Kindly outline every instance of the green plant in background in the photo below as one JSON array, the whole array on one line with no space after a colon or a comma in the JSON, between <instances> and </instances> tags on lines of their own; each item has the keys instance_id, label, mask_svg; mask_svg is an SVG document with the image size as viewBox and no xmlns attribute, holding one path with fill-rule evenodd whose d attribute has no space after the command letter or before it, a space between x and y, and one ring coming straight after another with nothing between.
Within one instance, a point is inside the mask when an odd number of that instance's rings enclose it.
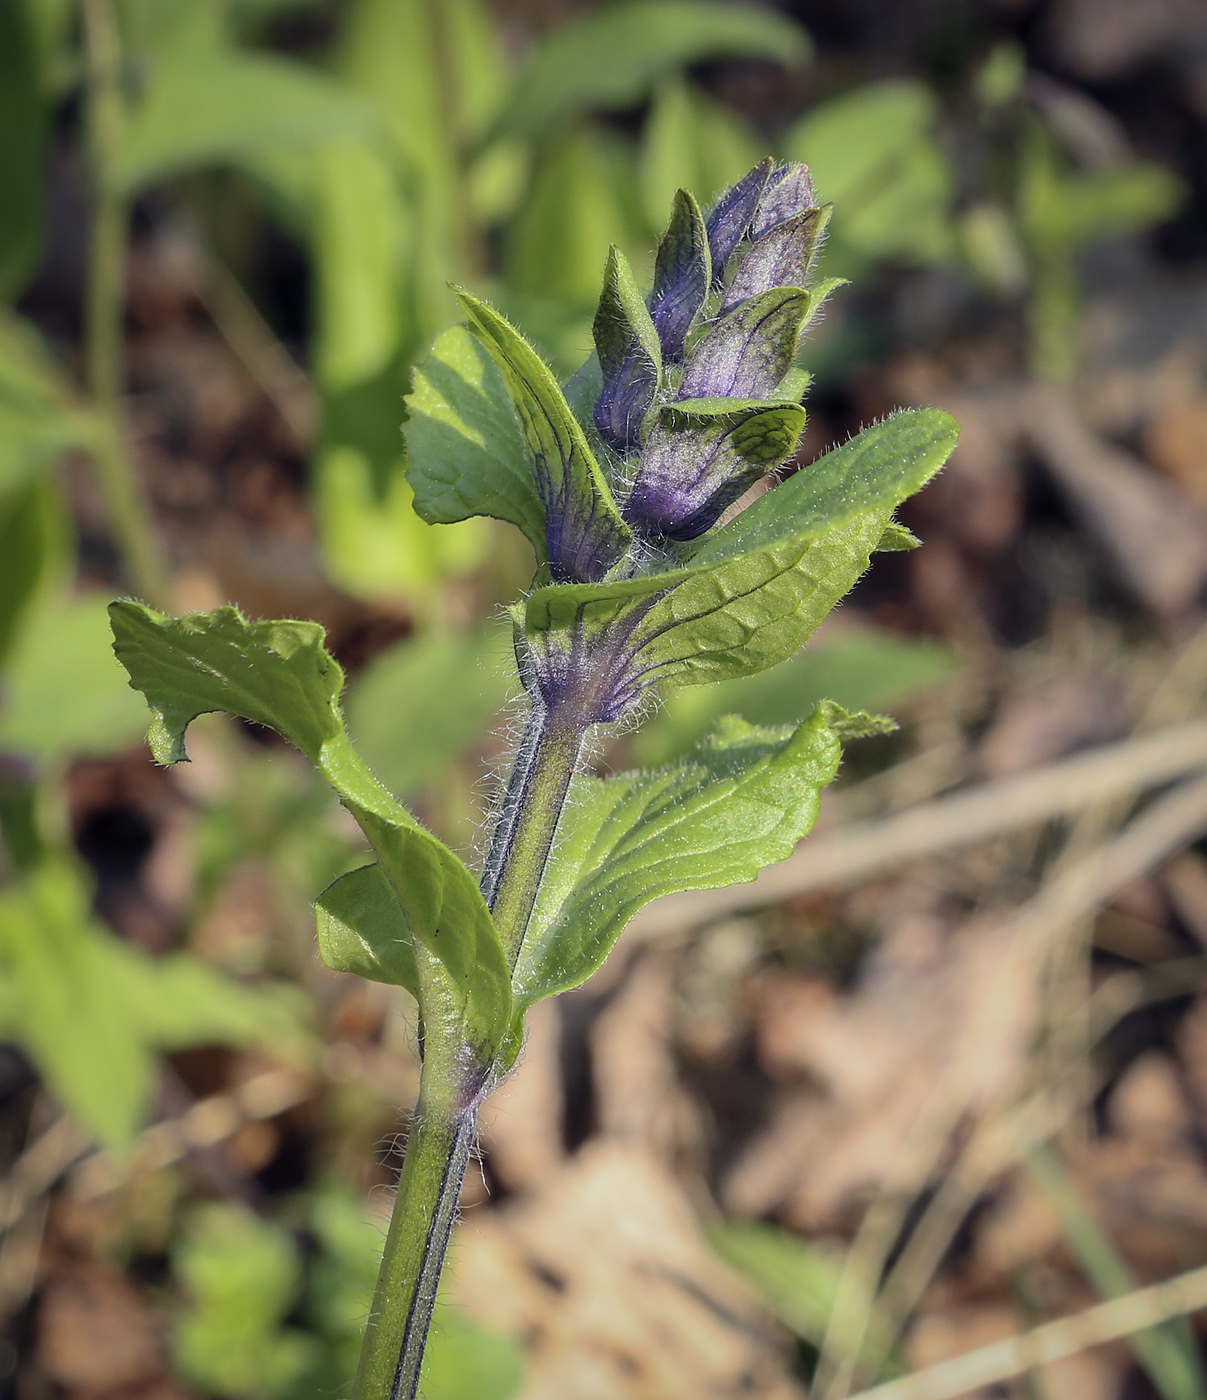
<instances>
[{"instance_id":1,"label":"green plant in background","mask_svg":"<svg viewBox=\"0 0 1207 1400\"><path fill-rule=\"evenodd\" d=\"M318 899L320 952L331 967L408 987L420 1003L423 1055L421 1089L358 1373L357 1394L372 1398L415 1395L443 1259L482 1099L516 1059L528 1005L582 983L602 962L632 913L657 895L753 878L762 865L786 856L814 822L819 791L835 774L842 738L883 729L886 723L824 701L796 728L768 729L728 716L683 760L658 770L598 780L580 772L593 735L635 718L661 688L753 676L792 656L864 571L874 550L911 548L918 542L892 520L896 506L941 468L956 440L954 421L933 409L892 416L798 472L724 524L726 510L794 454L804 422L797 343L832 285L812 274L829 209L818 206L807 167L762 161L721 197L706 218L692 195L680 189L655 259L652 294L643 298L623 251L611 249L594 325L597 354L564 390L536 352L498 312L466 291L459 293L470 323L439 335L408 400L408 474L418 513L435 524L491 515L521 528L539 560L533 586L511 612L526 716L511 776L498 800L480 879L389 794L350 741L339 705L344 678L313 622L248 622L232 607L173 620L138 602L111 606L117 654L154 712L149 741L160 763L184 759L184 730L198 714L221 709L276 729L311 759L361 826L377 862L337 879Z\"/></svg>"},{"instance_id":2,"label":"green plant in background","mask_svg":"<svg viewBox=\"0 0 1207 1400\"><path fill-rule=\"evenodd\" d=\"M173 1357L183 1376L206 1394L262 1400L314 1400L337 1393L354 1369L381 1255L380 1229L365 1220L362 1201L331 1189L295 1203L314 1248L304 1254L294 1233L283 1223L265 1220L241 1206L213 1202L195 1209L172 1253L173 1272L185 1295L172 1336ZM509 1400L523 1375L517 1344L467 1323L451 1304L440 1301L423 1372L423 1395L429 1400Z\"/></svg>"},{"instance_id":3,"label":"green plant in background","mask_svg":"<svg viewBox=\"0 0 1207 1400\"><path fill-rule=\"evenodd\" d=\"M1002 296L1026 293L1030 368L1037 377L1059 382L1071 379L1080 360L1077 338L1082 303L1080 264L1086 250L1105 239L1147 230L1169 218L1185 200L1186 188L1170 171L1150 161L1120 156L1096 169L1075 170L1057 126L1042 109L1027 101L1025 56L1017 45L1004 42L991 52L975 78L974 89L986 134L1004 146L1005 158L982 160L982 168L997 172L996 189L981 190L959 217L958 233L965 263L981 283Z\"/></svg>"}]
</instances>

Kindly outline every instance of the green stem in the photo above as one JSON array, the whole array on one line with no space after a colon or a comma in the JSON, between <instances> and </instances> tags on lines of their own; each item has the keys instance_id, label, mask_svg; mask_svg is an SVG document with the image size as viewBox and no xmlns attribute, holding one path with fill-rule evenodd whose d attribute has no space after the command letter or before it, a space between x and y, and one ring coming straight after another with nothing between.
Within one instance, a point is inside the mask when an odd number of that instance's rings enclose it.
<instances>
[{"instance_id":1,"label":"green stem","mask_svg":"<svg viewBox=\"0 0 1207 1400\"><path fill-rule=\"evenodd\" d=\"M488 1084L466 1088L456 1059L425 1057L419 1105L413 1122L356 1381L354 1400L415 1400L434 1301L476 1127L478 1106ZM483 888L512 966L518 957L585 736L586 729L535 707L530 715L504 797L483 876Z\"/></svg>"},{"instance_id":2,"label":"green stem","mask_svg":"<svg viewBox=\"0 0 1207 1400\"><path fill-rule=\"evenodd\" d=\"M517 961L553 843L573 772L582 750L587 727L535 706L530 714L504 798L502 811L491 842L482 887L512 968Z\"/></svg>"},{"instance_id":3,"label":"green stem","mask_svg":"<svg viewBox=\"0 0 1207 1400\"><path fill-rule=\"evenodd\" d=\"M129 209L118 168L124 134L125 116L120 84L120 42L111 0L82 0L88 79L90 156L94 188L85 319L85 379L100 419L92 453L95 474L102 491L114 536L132 583L145 600L160 608L169 605L169 591L153 528L149 507L128 451L123 402L122 328L125 297L125 259Z\"/></svg>"},{"instance_id":4,"label":"green stem","mask_svg":"<svg viewBox=\"0 0 1207 1400\"><path fill-rule=\"evenodd\" d=\"M476 1103L453 1113L432 1107L425 1084L414 1117L353 1392L356 1400L411 1400L416 1395L433 1308L463 1180L476 1130ZM429 1080L430 1068L425 1065L424 1081Z\"/></svg>"}]
</instances>

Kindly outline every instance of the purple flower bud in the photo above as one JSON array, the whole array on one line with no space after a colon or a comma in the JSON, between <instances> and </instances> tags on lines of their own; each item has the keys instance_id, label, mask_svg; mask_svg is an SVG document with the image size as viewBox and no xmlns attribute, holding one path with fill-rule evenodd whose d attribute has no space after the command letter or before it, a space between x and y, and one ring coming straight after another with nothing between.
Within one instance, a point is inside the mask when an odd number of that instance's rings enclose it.
<instances>
[{"instance_id":1,"label":"purple flower bud","mask_svg":"<svg viewBox=\"0 0 1207 1400\"><path fill-rule=\"evenodd\" d=\"M623 511L627 520L639 533L682 541L692 540L708 530L745 491L786 459L794 451L804 425L806 411L797 404L767 404L712 399L665 405L642 453L637 477Z\"/></svg>"},{"instance_id":2,"label":"purple flower bud","mask_svg":"<svg viewBox=\"0 0 1207 1400\"><path fill-rule=\"evenodd\" d=\"M726 311L742 300L774 287L804 287L828 218L828 210L815 208L796 215L774 226L751 246L740 263L726 292L721 310Z\"/></svg>"},{"instance_id":3,"label":"purple flower bud","mask_svg":"<svg viewBox=\"0 0 1207 1400\"><path fill-rule=\"evenodd\" d=\"M810 170L806 164L798 162L773 169L762 191L750 228L751 237L757 240L771 229L785 221L815 208L816 200Z\"/></svg>"},{"instance_id":4,"label":"purple flower bud","mask_svg":"<svg viewBox=\"0 0 1207 1400\"><path fill-rule=\"evenodd\" d=\"M664 361L675 363L681 362L688 333L707 296L711 281L711 264L708 236L703 216L694 198L688 191L681 189L676 194L668 227L658 246L650 306L652 319L659 336Z\"/></svg>"},{"instance_id":5,"label":"purple flower bud","mask_svg":"<svg viewBox=\"0 0 1207 1400\"><path fill-rule=\"evenodd\" d=\"M678 399L716 398L769 399L794 362L800 329L808 308L809 295L799 288L777 287L750 298L728 313L696 348L679 386Z\"/></svg>"},{"instance_id":6,"label":"purple flower bud","mask_svg":"<svg viewBox=\"0 0 1207 1400\"><path fill-rule=\"evenodd\" d=\"M720 197L706 220L711 255L712 285L715 290L722 285L729 260L749 231L773 168L772 159L766 158Z\"/></svg>"},{"instance_id":7,"label":"purple flower bud","mask_svg":"<svg viewBox=\"0 0 1207 1400\"><path fill-rule=\"evenodd\" d=\"M594 422L602 440L618 451L625 452L638 444L643 421L656 393L661 371L661 349L658 334L624 255L613 246L605 270L604 285L593 329L604 384L594 409Z\"/></svg>"}]
</instances>

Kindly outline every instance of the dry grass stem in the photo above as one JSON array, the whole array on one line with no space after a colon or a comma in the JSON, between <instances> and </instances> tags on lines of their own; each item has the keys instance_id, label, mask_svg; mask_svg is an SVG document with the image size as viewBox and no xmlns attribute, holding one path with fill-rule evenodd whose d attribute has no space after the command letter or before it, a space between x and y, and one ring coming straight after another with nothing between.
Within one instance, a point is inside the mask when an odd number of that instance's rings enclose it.
<instances>
[{"instance_id":1,"label":"dry grass stem","mask_svg":"<svg viewBox=\"0 0 1207 1400\"><path fill-rule=\"evenodd\" d=\"M1124 1338L1140 1330L1207 1307L1207 1267L1203 1267L1036 1328L1020 1336L996 1342L860 1393L852 1400L950 1400L984 1386L1023 1374L1035 1367L1053 1363L1097 1345Z\"/></svg>"}]
</instances>

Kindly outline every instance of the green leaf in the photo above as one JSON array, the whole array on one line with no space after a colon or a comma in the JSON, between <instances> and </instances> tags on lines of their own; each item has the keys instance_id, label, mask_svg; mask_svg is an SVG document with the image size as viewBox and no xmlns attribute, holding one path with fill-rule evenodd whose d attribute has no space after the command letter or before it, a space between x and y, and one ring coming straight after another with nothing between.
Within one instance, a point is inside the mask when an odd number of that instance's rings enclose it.
<instances>
[{"instance_id":1,"label":"green leaf","mask_svg":"<svg viewBox=\"0 0 1207 1400\"><path fill-rule=\"evenodd\" d=\"M452 523L481 514L504 520L518 526L532 543L539 562L545 559L545 513L527 452L503 379L483 344L462 325L442 332L415 373L413 392L406 399L407 478L414 493L415 511L428 523Z\"/></svg>"},{"instance_id":2,"label":"green leaf","mask_svg":"<svg viewBox=\"0 0 1207 1400\"><path fill-rule=\"evenodd\" d=\"M819 708L829 729L842 741L847 741L887 734L895 732L899 727L893 717L861 711L853 712L834 701L828 699L821 702Z\"/></svg>"},{"instance_id":3,"label":"green leaf","mask_svg":"<svg viewBox=\"0 0 1207 1400\"><path fill-rule=\"evenodd\" d=\"M11 647L24 621L26 610L32 606L40 591L50 586L59 573L69 552L70 526L61 498L50 483L36 481L26 486L0 495L0 669L7 664ZM4 705L0 701L0 726Z\"/></svg>"},{"instance_id":4,"label":"green leaf","mask_svg":"<svg viewBox=\"0 0 1207 1400\"><path fill-rule=\"evenodd\" d=\"M937 642L902 637L875 629L845 628L837 636L820 637L788 661L757 674L712 685L670 690L657 712L632 739L634 761L644 765L662 764L692 748L724 713L736 714L753 723L764 725L799 724L828 696L853 711L892 706L907 702L950 676L957 662L952 650Z\"/></svg>"},{"instance_id":5,"label":"green leaf","mask_svg":"<svg viewBox=\"0 0 1207 1400\"><path fill-rule=\"evenodd\" d=\"M495 628L487 632L459 636L434 632L401 642L376 656L355 678L346 705L348 731L365 761L393 793L404 798L437 780L451 763L481 741L506 700L515 677L510 630Z\"/></svg>"},{"instance_id":6,"label":"green leaf","mask_svg":"<svg viewBox=\"0 0 1207 1400\"><path fill-rule=\"evenodd\" d=\"M837 206L833 230L840 242L862 257L929 261L946 255L950 241L950 213L955 181L949 162L930 134L937 116L937 101L928 87L915 79L902 79L869 84L811 110L785 135L784 150L788 158L809 163L819 193Z\"/></svg>"},{"instance_id":7,"label":"green leaf","mask_svg":"<svg viewBox=\"0 0 1207 1400\"><path fill-rule=\"evenodd\" d=\"M104 597L50 600L25 621L5 668L4 694L0 702L0 745L45 761L63 760L74 754L105 755L137 744L146 726L147 712L114 659Z\"/></svg>"},{"instance_id":8,"label":"green leaf","mask_svg":"<svg viewBox=\"0 0 1207 1400\"><path fill-rule=\"evenodd\" d=\"M820 710L795 731L760 729L732 716L721 721L713 735L680 764L651 773L632 773L606 779L579 776L573 782L568 805L574 819L560 836L556 859L548 868L514 975L517 996L524 1005L581 984L602 962L630 918L650 900L676 891L718 888L754 879L762 867L787 857L816 820L820 790L832 780L842 754Z\"/></svg>"},{"instance_id":9,"label":"green leaf","mask_svg":"<svg viewBox=\"0 0 1207 1400\"><path fill-rule=\"evenodd\" d=\"M886 528L876 547L877 552L902 552L911 551L921 546L922 541L917 538L908 528L896 522L891 522Z\"/></svg>"},{"instance_id":10,"label":"green leaf","mask_svg":"<svg viewBox=\"0 0 1207 1400\"><path fill-rule=\"evenodd\" d=\"M174 1362L188 1381L207 1393L224 1397L256 1396L271 1399L286 1396L316 1359L318 1339L283 1325L301 1289L302 1269L299 1247L285 1226L257 1217L245 1206L213 1201L196 1208L172 1256L173 1270L191 1300L172 1327L171 1348Z\"/></svg>"},{"instance_id":11,"label":"green leaf","mask_svg":"<svg viewBox=\"0 0 1207 1400\"><path fill-rule=\"evenodd\" d=\"M370 105L333 79L282 58L176 41L146 58L147 78L142 100L133 112L123 153L121 175L126 188L132 191L185 170L208 165L240 163L275 147L322 148L334 142L371 136L379 125Z\"/></svg>"},{"instance_id":12,"label":"green leaf","mask_svg":"<svg viewBox=\"0 0 1207 1400\"><path fill-rule=\"evenodd\" d=\"M46 129L46 116L39 78L39 59L28 5L16 0L0 5L0 206L5 211L0 223L0 297L6 300L20 291L35 267L41 248L43 217L43 153Z\"/></svg>"},{"instance_id":13,"label":"green leaf","mask_svg":"<svg viewBox=\"0 0 1207 1400\"><path fill-rule=\"evenodd\" d=\"M552 32L523 72L496 128L536 136L576 114L594 109L636 106L660 77L679 68L708 59L762 58L781 63L799 63L809 56L808 40L798 25L768 10L736 4L705 3L700 0L630 0L599 9Z\"/></svg>"},{"instance_id":14,"label":"green leaf","mask_svg":"<svg viewBox=\"0 0 1207 1400\"><path fill-rule=\"evenodd\" d=\"M96 429L90 416L75 404L70 386L33 327L16 314L0 309L0 493L22 486L55 466L66 447L89 445Z\"/></svg>"},{"instance_id":15,"label":"green leaf","mask_svg":"<svg viewBox=\"0 0 1207 1400\"><path fill-rule=\"evenodd\" d=\"M469 315L471 327L494 360L510 396L532 464L545 510L545 530L548 561L556 575L564 569L572 578L601 574L623 554L632 536L619 513L609 487L554 376L527 341L496 311L463 290L458 294ZM557 541L557 549L550 548L551 538Z\"/></svg>"},{"instance_id":16,"label":"green leaf","mask_svg":"<svg viewBox=\"0 0 1207 1400\"><path fill-rule=\"evenodd\" d=\"M502 254L508 291L563 302L589 313L598 299L601 272L613 241L622 244L635 258L644 253L646 231L635 202L631 154L616 133L591 125L564 127L556 124L540 146L529 187L505 234Z\"/></svg>"},{"instance_id":17,"label":"green leaf","mask_svg":"<svg viewBox=\"0 0 1207 1400\"><path fill-rule=\"evenodd\" d=\"M324 648L322 628L314 622L270 621L248 623L233 607L171 620L138 603L118 602L110 610L117 655L154 712L149 738L156 761L169 764L185 758L183 739L188 724L200 713L223 710L275 729L313 760L368 837L399 901L414 940L426 1034L448 1054L464 1039L486 1068L508 1034L511 1018L510 978L502 947L475 879L460 859L394 800L366 766L348 740L338 705L344 674Z\"/></svg>"},{"instance_id":18,"label":"green leaf","mask_svg":"<svg viewBox=\"0 0 1207 1400\"><path fill-rule=\"evenodd\" d=\"M726 525L709 532L681 568L610 583L542 586L529 595L524 614L524 638L537 654L569 650L572 636L587 637L628 617L630 667L646 683L697 684L755 673L791 656L862 574L897 505L931 479L953 450L959 427L949 415L935 409L900 413L868 429L776 487Z\"/></svg>"},{"instance_id":19,"label":"green leaf","mask_svg":"<svg viewBox=\"0 0 1207 1400\"><path fill-rule=\"evenodd\" d=\"M351 973L375 981L402 986L418 999L420 993L418 969L409 927L389 880L379 865L374 864L344 874L323 890L316 901L318 947L324 962L335 971Z\"/></svg>"},{"instance_id":20,"label":"green leaf","mask_svg":"<svg viewBox=\"0 0 1207 1400\"><path fill-rule=\"evenodd\" d=\"M45 864L0 896L0 990L11 1005L0 1009L0 1032L23 1045L60 1101L102 1144L119 1150L128 1146L144 1119L152 1089L155 1051L202 1043L255 1046L305 1062L312 1050L291 1002L278 991L244 987L186 952L156 959L116 938L90 917L85 889L74 869L62 863Z\"/></svg>"},{"instance_id":21,"label":"green leaf","mask_svg":"<svg viewBox=\"0 0 1207 1400\"><path fill-rule=\"evenodd\" d=\"M822 1342L837 1295L843 1267L841 1255L765 1223L726 1221L709 1229L709 1239L718 1254L753 1283L775 1315L798 1335L817 1346Z\"/></svg>"}]
</instances>

